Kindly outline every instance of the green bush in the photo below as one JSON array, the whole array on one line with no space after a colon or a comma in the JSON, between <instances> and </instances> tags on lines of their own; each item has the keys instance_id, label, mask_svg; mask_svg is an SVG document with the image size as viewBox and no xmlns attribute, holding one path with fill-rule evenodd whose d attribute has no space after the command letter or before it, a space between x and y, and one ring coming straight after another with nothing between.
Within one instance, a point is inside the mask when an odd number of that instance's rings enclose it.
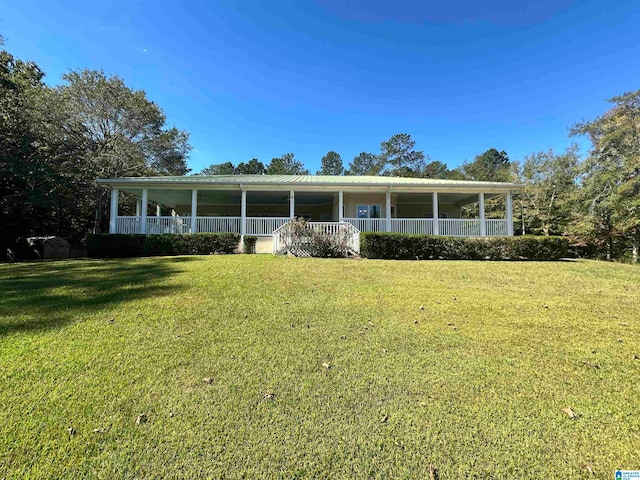
<instances>
[{"instance_id":1,"label":"green bush","mask_svg":"<svg viewBox=\"0 0 640 480\"><path fill-rule=\"evenodd\" d=\"M245 236L243 240L243 253L248 254L255 254L256 252L256 247L257 237L253 236Z\"/></svg>"},{"instance_id":2,"label":"green bush","mask_svg":"<svg viewBox=\"0 0 640 480\"><path fill-rule=\"evenodd\" d=\"M131 234L90 234L86 240L88 255L93 258L115 258L132 257L184 255L229 254L234 252L238 245L240 237L233 233L199 233L195 234L177 234L155 235Z\"/></svg>"},{"instance_id":3,"label":"green bush","mask_svg":"<svg viewBox=\"0 0 640 480\"><path fill-rule=\"evenodd\" d=\"M568 239L561 237L524 236L516 237L485 237L481 238L463 237L454 237L365 232L360 234L361 252L362 257L374 259L393 259L416 260L441 259L494 260L555 260L566 256L568 249Z\"/></svg>"}]
</instances>

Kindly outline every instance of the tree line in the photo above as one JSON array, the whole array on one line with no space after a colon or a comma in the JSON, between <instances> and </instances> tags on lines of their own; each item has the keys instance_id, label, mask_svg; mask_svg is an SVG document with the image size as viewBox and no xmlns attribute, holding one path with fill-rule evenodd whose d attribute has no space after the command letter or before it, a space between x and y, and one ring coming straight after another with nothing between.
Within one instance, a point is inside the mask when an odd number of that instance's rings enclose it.
<instances>
[{"instance_id":1,"label":"tree line","mask_svg":"<svg viewBox=\"0 0 640 480\"><path fill-rule=\"evenodd\" d=\"M519 234L564 235L571 237L574 248L585 255L610 259L630 257L637 264L640 251L640 89L611 99L612 107L596 119L576 123L571 130L571 136L587 135L593 145L583 160L575 143L561 153L549 150L532 153L520 161L512 161L506 152L491 148L452 170L442 161L433 161L421 150L417 150L410 134L400 133L381 143L379 153L362 152L353 158L345 168L341 154L332 150L322 157L318 175L380 175L425 178L519 183L525 186L515 197L514 216ZM310 173L293 153L287 153L265 165L256 158L236 165L230 162L212 165L198 173L204 175L265 174L301 175ZM504 200L499 197L486 202L486 217L499 216L504 210ZM476 214L472 205L467 213Z\"/></svg>"},{"instance_id":2,"label":"tree line","mask_svg":"<svg viewBox=\"0 0 640 480\"><path fill-rule=\"evenodd\" d=\"M147 98L145 92L132 90L118 76L107 76L104 72L89 70L71 71L63 76L60 86L50 87L43 82L44 73L35 63L14 58L8 51L0 49L0 259L10 247L15 251L24 237L55 234L79 243L89 231L106 231L108 224L109 191L95 183L96 178L153 175L182 175L188 172L186 161L190 147L188 133L166 125L166 118L161 108Z\"/></svg>"},{"instance_id":3,"label":"tree line","mask_svg":"<svg viewBox=\"0 0 640 480\"><path fill-rule=\"evenodd\" d=\"M14 58L7 50L0 50L0 257L26 237L53 234L80 242L89 231L106 231L109 191L95 183L95 178L158 175L183 175L189 172L186 161L191 148L188 133L168 125L162 109L146 97L146 92L129 88L121 78L92 70L71 71L64 75L60 85L51 88L43 82L44 73L35 63ZM520 182L525 187L514 199L514 215L518 233L570 236L576 248L589 255L610 258L637 257L640 246L640 93L640 89L611 99L612 107L595 119L578 123L571 129L571 135L587 135L592 146L583 159L575 145L562 152L540 151L517 161L511 160L506 152L492 148L454 169L418 150L409 133L399 133L382 142L378 153L361 152L345 166L340 153L330 150L321 160L320 175L382 175L425 178ZM212 165L199 173L207 175L238 174L310 174L309 170L290 152L265 164L256 158L237 164L229 162ZM486 202L487 216L498 215L504 208L503 199L497 198ZM121 207L126 212L131 206L124 194Z\"/></svg>"}]
</instances>

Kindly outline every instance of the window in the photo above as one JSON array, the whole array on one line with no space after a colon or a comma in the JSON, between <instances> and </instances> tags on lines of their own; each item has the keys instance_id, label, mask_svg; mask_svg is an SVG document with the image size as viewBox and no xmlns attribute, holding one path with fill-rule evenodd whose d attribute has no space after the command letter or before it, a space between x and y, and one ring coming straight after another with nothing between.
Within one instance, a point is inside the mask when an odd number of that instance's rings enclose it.
<instances>
[{"instance_id":1,"label":"window","mask_svg":"<svg viewBox=\"0 0 640 480\"><path fill-rule=\"evenodd\" d=\"M357 218L361 219L374 218L381 218L381 204L357 204Z\"/></svg>"}]
</instances>

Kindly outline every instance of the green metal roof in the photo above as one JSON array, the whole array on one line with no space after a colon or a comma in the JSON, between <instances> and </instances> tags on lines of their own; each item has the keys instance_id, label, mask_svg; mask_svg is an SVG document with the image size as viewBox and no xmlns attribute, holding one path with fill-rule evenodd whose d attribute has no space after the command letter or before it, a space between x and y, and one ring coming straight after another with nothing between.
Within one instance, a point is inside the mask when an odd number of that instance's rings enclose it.
<instances>
[{"instance_id":1,"label":"green metal roof","mask_svg":"<svg viewBox=\"0 0 640 480\"><path fill-rule=\"evenodd\" d=\"M245 184L258 185L278 185L339 186L369 186L392 187L396 186L431 187L435 186L468 187L486 187L510 189L519 189L524 186L520 184L497 182L482 182L463 180L450 180L419 178L378 176L341 176L319 175L257 175L220 175L210 176L202 175L180 176L132 177L128 177L105 179L97 179L98 183L116 186L131 184L137 184L170 185L174 184L187 185L241 185Z\"/></svg>"}]
</instances>

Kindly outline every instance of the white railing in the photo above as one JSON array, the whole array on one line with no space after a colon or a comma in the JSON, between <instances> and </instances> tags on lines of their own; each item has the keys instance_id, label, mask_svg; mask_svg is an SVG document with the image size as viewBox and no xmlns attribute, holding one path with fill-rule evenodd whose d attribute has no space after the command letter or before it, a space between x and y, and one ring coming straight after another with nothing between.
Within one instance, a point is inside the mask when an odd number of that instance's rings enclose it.
<instances>
[{"instance_id":1,"label":"white railing","mask_svg":"<svg viewBox=\"0 0 640 480\"><path fill-rule=\"evenodd\" d=\"M263 236L271 236L275 230L290 221L290 217L246 217L246 235Z\"/></svg>"},{"instance_id":2,"label":"white railing","mask_svg":"<svg viewBox=\"0 0 640 480\"><path fill-rule=\"evenodd\" d=\"M350 223L346 222L307 222L304 234L311 237L313 231L334 239L340 242L344 240L344 245L348 251L359 254L360 250L360 231ZM285 253L286 250L294 244L294 237L290 229L290 225L287 223L273 231L273 253L278 254ZM305 239L298 238L297 246L293 249L299 252L291 252L298 256L305 256L309 254L305 249Z\"/></svg>"},{"instance_id":3,"label":"white railing","mask_svg":"<svg viewBox=\"0 0 640 480\"><path fill-rule=\"evenodd\" d=\"M386 218L344 218L343 220L349 223L355 227L361 232L382 232L386 231Z\"/></svg>"},{"instance_id":4,"label":"white railing","mask_svg":"<svg viewBox=\"0 0 640 480\"><path fill-rule=\"evenodd\" d=\"M146 233L151 234L182 234L190 232L191 222L191 217L165 216L153 216L151 217L147 217L146 227Z\"/></svg>"},{"instance_id":5,"label":"white railing","mask_svg":"<svg viewBox=\"0 0 640 480\"><path fill-rule=\"evenodd\" d=\"M391 231L393 232L409 234L433 234L433 226L434 222L433 219L421 218L393 218L391 221Z\"/></svg>"},{"instance_id":6,"label":"white railing","mask_svg":"<svg viewBox=\"0 0 640 480\"><path fill-rule=\"evenodd\" d=\"M506 219L486 219L486 236L508 236L508 224Z\"/></svg>"},{"instance_id":7,"label":"white railing","mask_svg":"<svg viewBox=\"0 0 640 480\"><path fill-rule=\"evenodd\" d=\"M116 217L116 233L121 234L137 234L141 233L141 217Z\"/></svg>"},{"instance_id":8,"label":"white railing","mask_svg":"<svg viewBox=\"0 0 640 480\"><path fill-rule=\"evenodd\" d=\"M241 217L196 217L196 232L216 233L219 232L240 233Z\"/></svg>"},{"instance_id":9,"label":"white railing","mask_svg":"<svg viewBox=\"0 0 640 480\"><path fill-rule=\"evenodd\" d=\"M439 234L445 236L480 236L480 219L439 219Z\"/></svg>"}]
</instances>

